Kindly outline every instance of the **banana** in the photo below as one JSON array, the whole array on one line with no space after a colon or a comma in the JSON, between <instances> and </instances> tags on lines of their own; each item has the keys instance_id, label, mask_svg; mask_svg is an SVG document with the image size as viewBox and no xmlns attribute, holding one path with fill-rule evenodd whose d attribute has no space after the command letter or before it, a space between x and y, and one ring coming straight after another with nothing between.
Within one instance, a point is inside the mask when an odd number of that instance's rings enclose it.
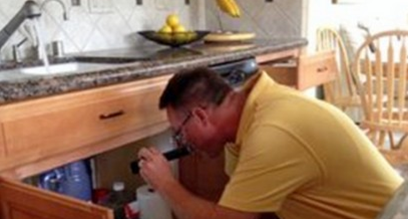
<instances>
[{"instance_id":1,"label":"banana","mask_svg":"<svg viewBox=\"0 0 408 219\"><path fill-rule=\"evenodd\" d=\"M241 16L241 12L239 7L235 0L229 0L231 5L232 5L232 7L234 11L234 17L239 17Z\"/></svg>"},{"instance_id":2,"label":"banana","mask_svg":"<svg viewBox=\"0 0 408 219\"><path fill-rule=\"evenodd\" d=\"M222 11L226 13L229 13L227 4L226 4L225 0L216 0L216 2L218 6L221 10Z\"/></svg>"},{"instance_id":3,"label":"banana","mask_svg":"<svg viewBox=\"0 0 408 219\"><path fill-rule=\"evenodd\" d=\"M233 17L240 17L241 15L240 9L235 0L216 0L219 7L222 11L229 15Z\"/></svg>"},{"instance_id":4,"label":"banana","mask_svg":"<svg viewBox=\"0 0 408 219\"><path fill-rule=\"evenodd\" d=\"M230 11L230 15L233 17L240 17L240 10L236 2L234 1L236 0L224 0L227 1Z\"/></svg>"}]
</instances>

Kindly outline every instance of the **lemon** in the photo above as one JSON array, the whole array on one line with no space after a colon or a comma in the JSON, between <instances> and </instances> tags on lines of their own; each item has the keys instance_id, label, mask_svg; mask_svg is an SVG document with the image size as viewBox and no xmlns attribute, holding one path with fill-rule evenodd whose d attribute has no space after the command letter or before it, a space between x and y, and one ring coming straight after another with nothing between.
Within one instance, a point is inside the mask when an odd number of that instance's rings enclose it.
<instances>
[{"instance_id":1,"label":"lemon","mask_svg":"<svg viewBox=\"0 0 408 219\"><path fill-rule=\"evenodd\" d=\"M172 29L169 25L165 24L158 32L161 33L172 33Z\"/></svg>"},{"instance_id":2,"label":"lemon","mask_svg":"<svg viewBox=\"0 0 408 219\"><path fill-rule=\"evenodd\" d=\"M182 33L176 33L173 35L173 39L177 42L180 43L188 41L188 37L186 33L186 32Z\"/></svg>"},{"instance_id":3,"label":"lemon","mask_svg":"<svg viewBox=\"0 0 408 219\"><path fill-rule=\"evenodd\" d=\"M188 40L190 41L196 38L197 36L197 34L195 32L191 31L190 30L187 34Z\"/></svg>"},{"instance_id":4,"label":"lemon","mask_svg":"<svg viewBox=\"0 0 408 219\"><path fill-rule=\"evenodd\" d=\"M172 29L174 33L185 33L186 31L186 29L183 25L179 24L178 25L173 27Z\"/></svg>"},{"instance_id":5,"label":"lemon","mask_svg":"<svg viewBox=\"0 0 408 219\"><path fill-rule=\"evenodd\" d=\"M169 43L172 42L172 36L171 34L159 32L160 39L165 42Z\"/></svg>"},{"instance_id":6,"label":"lemon","mask_svg":"<svg viewBox=\"0 0 408 219\"><path fill-rule=\"evenodd\" d=\"M166 19L166 24L169 25L169 26L174 28L175 27L180 24L179 17L177 15L173 14L169 15L168 15Z\"/></svg>"}]
</instances>

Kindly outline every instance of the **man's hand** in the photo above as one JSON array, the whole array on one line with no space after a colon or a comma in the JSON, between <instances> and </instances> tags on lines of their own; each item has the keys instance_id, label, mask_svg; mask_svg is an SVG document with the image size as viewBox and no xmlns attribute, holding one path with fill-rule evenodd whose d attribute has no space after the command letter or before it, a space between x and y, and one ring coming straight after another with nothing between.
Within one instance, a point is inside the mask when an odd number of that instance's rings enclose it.
<instances>
[{"instance_id":1,"label":"man's hand","mask_svg":"<svg viewBox=\"0 0 408 219\"><path fill-rule=\"evenodd\" d=\"M176 181L172 173L171 168L169 163L159 150L153 147L148 148L143 148L139 151L138 156L140 160L139 163L140 173L144 180L154 189L159 191L167 184Z\"/></svg>"},{"instance_id":2,"label":"man's hand","mask_svg":"<svg viewBox=\"0 0 408 219\"><path fill-rule=\"evenodd\" d=\"M183 219L256 219L259 217L259 213L244 212L226 208L197 197L193 195L184 188L174 177L171 171L170 165L161 152L154 148L144 148L139 151L140 167L140 173L144 180L164 198L174 211L178 218Z\"/></svg>"}]
</instances>

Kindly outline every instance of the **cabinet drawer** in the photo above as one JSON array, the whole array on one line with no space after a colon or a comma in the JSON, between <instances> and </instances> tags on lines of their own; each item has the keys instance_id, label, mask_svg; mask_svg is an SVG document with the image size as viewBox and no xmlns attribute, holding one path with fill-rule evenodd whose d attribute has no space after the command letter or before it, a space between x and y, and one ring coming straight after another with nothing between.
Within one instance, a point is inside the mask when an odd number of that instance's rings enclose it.
<instances>
[{"instance_id":1,"label":"cabinet drawer","mask_svg":"<svg viewBox=\"0 0 408 219\"><path fill-rule=\"evenodd\" d=\"M332 50L328 52L320 52L312 55L302 56L299 57L298 81L298 89L302 90L305 89L323 84L331 81L335 79L338 71L336 61L335 54Z\"/></svg>"},{"instance_id":2,"label":"cabinet drawer","mask_svg":"<svg viewBox=\"0 0 408 219\"><path fill-rule=\"evenodd\" d=\"M276 82L302 90L312 87L320 85L326 83L335 79L337 74L337 66L334 52L321 52L311 55L303 55L298 58L297 62L289 63L282 63L271 65L261 65L261 69L265 70Z\"/></svg>"},{"instance_id":3,"label":"cabinet drawer","mask_svg":"<svg viewBox=\"0 0 408 219\"><path fill-rule=\"evenodd\" d=\"M77 148L118 137L134 130L141 129L165 121L165 113L158 110L158 100L167 81L163 78L145 80L138 82L69 94L15 104L0 109L1 121L3 128L6 160L0 162L0 170L4 168L31 162L73 150Z\"/></svg>"}]
</instances>

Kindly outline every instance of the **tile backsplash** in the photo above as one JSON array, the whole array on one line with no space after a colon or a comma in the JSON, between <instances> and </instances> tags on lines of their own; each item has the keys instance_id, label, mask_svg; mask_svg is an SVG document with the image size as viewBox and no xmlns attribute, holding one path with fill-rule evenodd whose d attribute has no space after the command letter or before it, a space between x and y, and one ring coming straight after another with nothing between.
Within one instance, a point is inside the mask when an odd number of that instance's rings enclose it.
<instances>
[{"instance_id":1,"label":"tile backsplash","mask_svg":"<svg viewBox=\"0 0 408 219\"><path fill-rule=\"evenodd\" d=\"M226 31L246 31L255 32L257 36L262 38L273 37L300 37L302 33L302 22L304 11L303 4L305 0L275 0L272 2L267 2L264 0L235 0L241 9L242 17L238 19L229 17L228 15L222 13L216 5L215 0L209 1L207 0L206 11L206 21L207 27L211 30L218 30L223 29Z\"/></svg>"},{"instance_id":2,"label":"tile backsplash","mask_svg":"<svg viewBox=\"0 0 408 219\"><path fill-rule=\"evenodd\" d=\"M197 1L190 1L190 5L186 5L184 1L180 0L176 1L172 0L144 0L142 5L137 5L135 0L80 0L80 6L72 6L71 0L61 0L65 3L68 13L69 20L64 21L62 14L62 6L55 1L50 1L44 5L40 19L43 31L43 37L46 44L56 40L61 40L64 45L64 49L66 53L72 53L86 51L120 48L152 43L141 38L136 32L141 30L158 29L162 26L167 15L171 13L175 13L179 15L182 23L188 28L197 29L201 22L197 17L198 5ZM23 25L11 37L1 50L1 59L11 59L11 49L12 45L16 44L26 37L30 39L20 48L25 55L33 55L33 48L36 44L36 40L29 33L24 26L32 26L33 21L25 21ZM25 0L2 0L0 8L0 28L4 27L24 4ZM41 5L46 0L36 0L37 3Z\"/></svg>"},{"instance_id":3,"label":"tile backsplash","mask_svg":"<svg viewBox=\"0 0 408 219\"><path fill-rule=\"evenodd\" d=\"M259 38L276 37L298 37L302 35L302 22L304 11L303 4L305 0L299 1L275 0L269 3L264 0L236 0L242 10L242 17L238 19L231 18L221 12L213 0L201 0L191 1L187 6L185 0L79 0L80 6L73 6L71 2L78 2L78 0L62 0L67 8L69 20L64 22L62 6L55 1L50 1L44 5L40 19L43 29L43 37L46 44L58 40L63 41L65 53L70 53L137 46L152 43L145 40L135 32L142 30L158 29L162 26L168 14L175 13L179 15L182 23L189 29L202 29L217 30L221 29L220 20L224 30L246 31L255 32ZM12 59L11 47L26 37L30 38L20 49L25 56L34 56L34 50L37 40L29 35L26 26L32 26L33 21L26 21L1 49L0 59ZM0 28L4 27L24 4L25 0L1 0L0 11ZM45 0L33 0L41 5ZM137 5L137 2L142 2L142 5Z\"/></svg>"}]
</instances>

